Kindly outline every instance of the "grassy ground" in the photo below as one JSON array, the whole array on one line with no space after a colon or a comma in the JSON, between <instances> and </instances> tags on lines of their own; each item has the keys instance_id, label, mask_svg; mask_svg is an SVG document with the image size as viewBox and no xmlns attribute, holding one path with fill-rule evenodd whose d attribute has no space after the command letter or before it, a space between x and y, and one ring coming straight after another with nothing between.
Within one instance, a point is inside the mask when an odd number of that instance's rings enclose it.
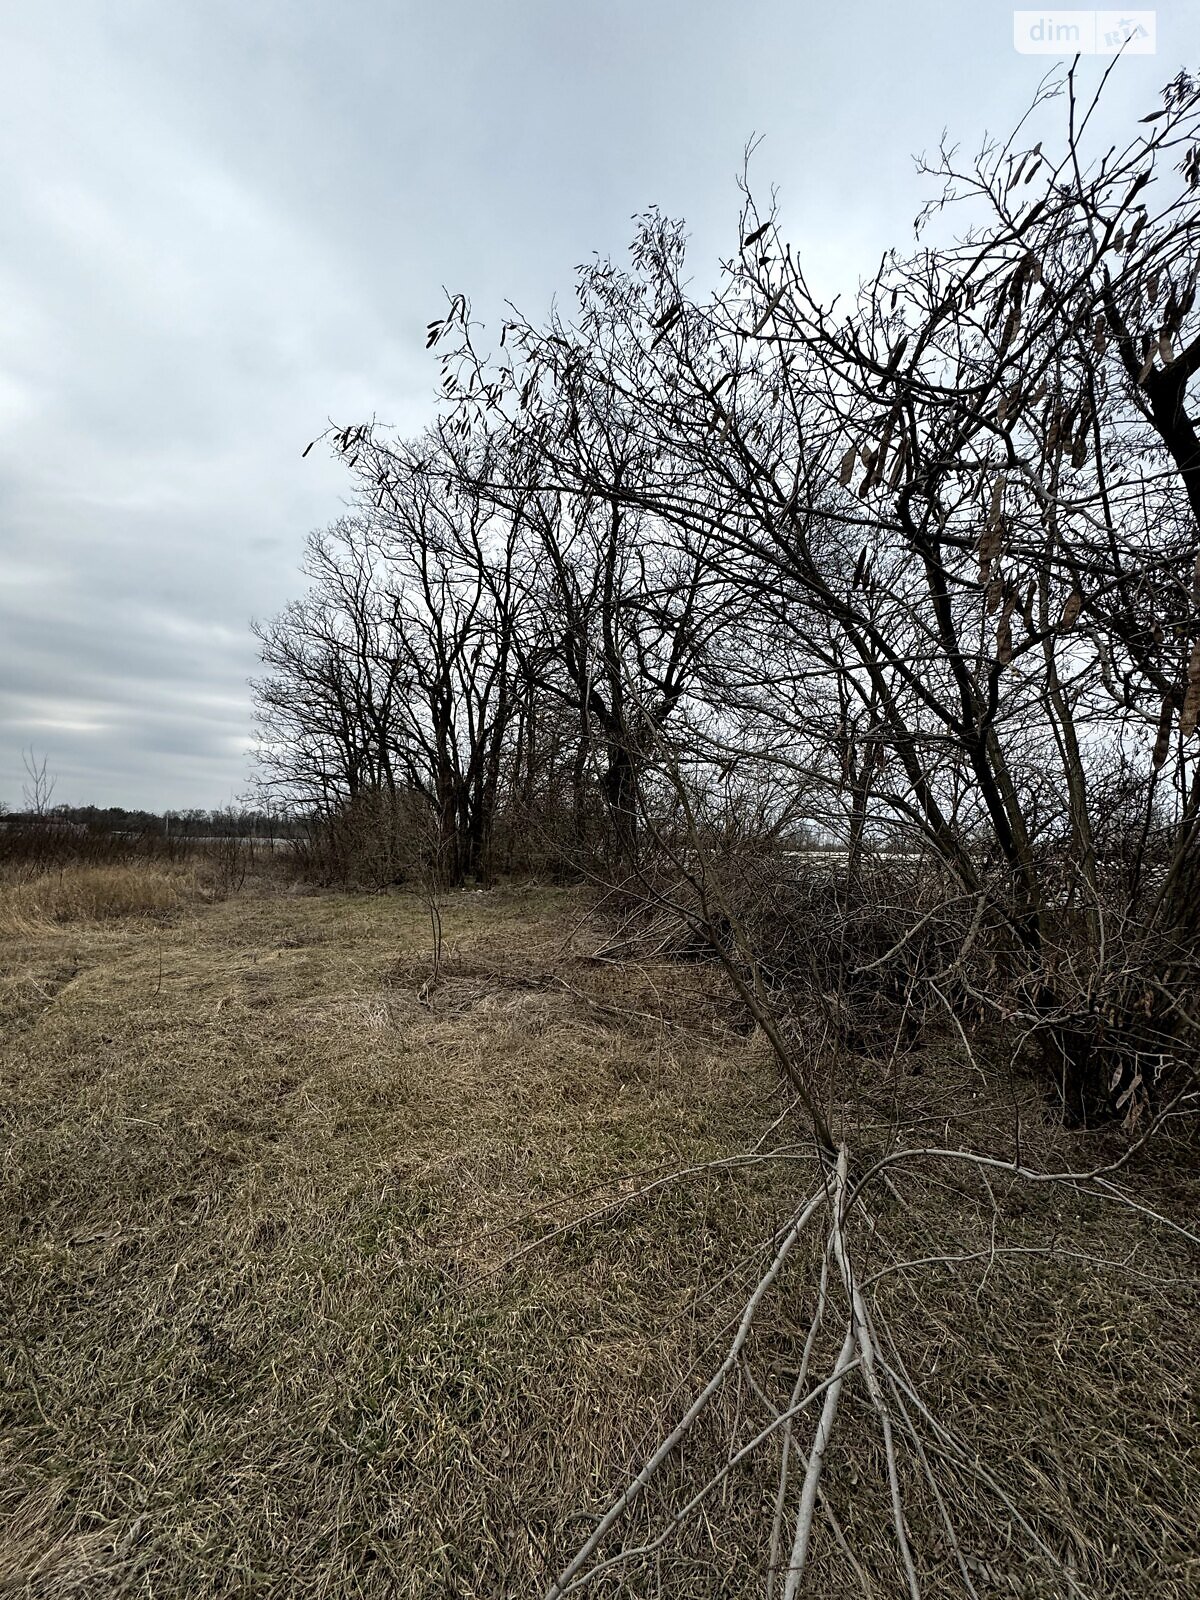
<instances>
[{"instance_id":1,"label":"grassy ground","mask_svg":"<svg viewBox=\"0 0 1200 1600\"><path fill-rule=\"evenodd\" d=\"M585 957L600 942L577 893L516 888L448 897L443 980L430 992L430 923L419 901L248 890L220 900L187 874L160 874L139 886L71 881L0 888L0 1058L3 1419L0 1425L0 1594L33 1596L482 1597L534 1594L705 1376L803 1176L787 1158L693 1175L549 1237L555 1227L621 1199L653 1175L728 1157L753 1145L783 1110L769 1061L706 966L600 967ZM1195 1533L1200 1467L1194 1395L1196 1294L1185 1244L1061 1189L1012 1190L996 1182L1010 1243L1056 1241L1056 1251L891 1278L883 1301L927 1392L1001 1469L1093 1593L1179 1597L1200 1592ZM633 1577L626 1594L761 1595L769 1471L749 1470L662 1563ZM897 1083L858 1063L847 1130L859 1147L894 1136L896 1115L953 1141L1012 1114L948 1068ZM929 1234L978 1246L995 1223L976 1186L933 1170L900 1196L886 1250L920 1256ZM829 1488L880 1597L897 1593L878 1466L866 1446L830 1464ZM804 1263L798 1263L754 1346L758 1369L786 1378L803 1331ZM665 1495L685 1491L751 1421L752 1395L729 1398L667 1476ZM1054 1594L1005 1560L1004 1538L965 1511L982 1594ZM859 1582L824 1536L808 1592L840 1597ZM1072 1153L1027 1097L1027 1157L1060 1161ZM1150 1204L1187 1207L1185 1181L1143 1163L1135 1176ZM930 1594L957 1592L932 1535Z\"/></svg>"}]
</instances>

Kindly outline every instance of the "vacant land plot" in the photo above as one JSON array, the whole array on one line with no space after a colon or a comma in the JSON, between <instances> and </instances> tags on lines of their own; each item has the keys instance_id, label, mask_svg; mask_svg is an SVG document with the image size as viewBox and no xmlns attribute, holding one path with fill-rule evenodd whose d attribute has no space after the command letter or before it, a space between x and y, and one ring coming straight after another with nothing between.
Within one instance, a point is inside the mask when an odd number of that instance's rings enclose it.
<instances>
[{"instance_id":1,"label":"vacant land plot","mask_svg":"<svg viewBox=\"0 0 1200 1600\"><path fill-rule=\"evenodd\" d=\"M517 888L447 898L445 967L432 987L429 917L418 900L265 892L209 901L182 877L145 884L64 883L1 891L3 1380L0 1468L0 1594L39 1596L495 1596L537 1594L709 1373L806 1171L766 1052L708 965L589 961L601 941L581 893ZM907 1365L1071 1564L1083 1594L1194 1595L1200 1454L1194 1397L1196 1297L1188 1242L1147 1220L1058 1186L993 1185L998 1211L971 1185L935 1173L897 1193L884 1251L921 1259L931 1231L980 1259L891 1277L890 1306ZM1027 1160L1078 1164L1080 1142L1052 1128L1030 1088L993 1107L950 1055L910 1077L856 1062L838 1124L858 1150L927 1128L951 1144L1023 1116ZM774 1474L756 1459L726 1480L702 1521L603 1594L761 1595ZM887 1484L850 1419L847 1450L829 1465L829 1506L806 1593L903 1593L887 1537ZM636 1514L643 1538L761 1419L750 1383L726 1397ZM813 1286L798 1259L756 1337L754 1367L788 1385ZM1007 1556L1006 1530L963 1506L980 1594L1054 1593ZM1137 1161L1128 1185L1154 1209L1187 1210L1182 1177ZM960 1573L915 1496L911 1516L936 1595ZM999 1214L1011 1254L987 1255Z\"/></svg>"}]
</instances>

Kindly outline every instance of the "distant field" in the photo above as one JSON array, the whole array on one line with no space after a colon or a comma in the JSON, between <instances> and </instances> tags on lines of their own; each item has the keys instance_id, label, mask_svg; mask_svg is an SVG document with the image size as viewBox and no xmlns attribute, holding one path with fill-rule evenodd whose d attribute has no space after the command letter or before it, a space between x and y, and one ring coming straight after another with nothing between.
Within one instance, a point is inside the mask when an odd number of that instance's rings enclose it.
<instances>
[{"instance_id":1,"label":"distant field","mask_svg":"<svg viewBox=\"0 0 1200 1600\"><path fill-rule=\"evenodd\" d=\"M19 1597L494 1597L536 1594L706 1376L800 1182L772 1063L710 966L589 962L601 940L582 893L518 887L446 898L444 978L430 991L430 920L417 899L301 894L262 884L222 900L192 872L114 872L0 887L0 1252L4 1414L0 1429L0 1593ZM909 1367L1077 1564L1082 1593L1179 1599L1200 1592L1196 1286L1186 1244L1057 1188L1010 1190L995 1182L1014 1244L1055 1236L1056 1253L987 1259L889 1290ZM773 1473L753 1466L730 1480L701 1531L668 1550L641 1588L598 1583L593 1594L762 1595L762 1513L773 1492ZM950 1053L899 1083L858 1062L840 1125L859 1148L893 1137L898 1122L950 1142L1013 1118L1012 1100L988 1104ZM992 1222L973 1194L933 1176L890 1215L887 1250L926 1255L928 1235L985 1246ZM899 1594L877 1461L830 1467L873 1595ZM749 1389L724 1404L643 1509L644 1529L716 1461L757 1404ZM755 1346L760 1362L788 1374L811 1287L798 1260ZM804 1593L828 1598L863 1591L831 1536L823 1535ZM975 1546L981 1595L1054 1593L1008 1580L1004 1549ZM1066 1161L1078 1147L1041 1117L1031 1088L1024 1108L1039 1161ZM764 1140L774 1159L704 1170L636 1196L653 1177L733 1156ZM1180 1208L1182 1179L1139 1171L1149 1203Z\"/></svg>"}]
</instances>

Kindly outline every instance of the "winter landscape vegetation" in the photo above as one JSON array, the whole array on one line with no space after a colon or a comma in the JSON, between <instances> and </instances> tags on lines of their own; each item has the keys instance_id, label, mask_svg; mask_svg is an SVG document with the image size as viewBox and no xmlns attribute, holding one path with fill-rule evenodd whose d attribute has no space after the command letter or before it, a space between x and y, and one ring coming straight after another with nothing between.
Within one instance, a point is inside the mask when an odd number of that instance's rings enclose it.
<instances>
[{"instance_id":1,"label":"winter landscape vegetation","mask_svg":"<svg viewBox=\"0 0 1200 1600\"><path fill-rule=\"evenodd\" d=\"M1120 60L1053 63L998 135L932 125L916 227L829 292L769 182L770 156L747 148L720 255L697 261L688 227L663 208L637 212L625 252L590 256L554 303L482 315L471 298L471 261L424 321L431 404L416 428L342 415L295 442L295 471L323 456L342 488L333 518L287 554L291 599L252 620L254 746L240 799L220 807L96 804L54 769L51 732L25 738L0 829L3 1427L0 1431L0 1592L20 1597L763 1596L1172 1597L1200 1593L1197 1134L1200 1105L1200 80L1158 56L1154 91L1129 113Z\"/></svg>"}]
</instances>

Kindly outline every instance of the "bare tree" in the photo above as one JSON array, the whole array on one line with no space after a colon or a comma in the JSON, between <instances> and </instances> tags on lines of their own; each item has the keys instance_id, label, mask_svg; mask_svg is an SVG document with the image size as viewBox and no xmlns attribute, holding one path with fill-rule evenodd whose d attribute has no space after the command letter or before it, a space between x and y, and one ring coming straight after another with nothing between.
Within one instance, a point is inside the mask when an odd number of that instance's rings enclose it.
<instances>
[{"instance_id":1,"label":"bare tree","mask_svg":"<svg viewBox=\"0 0 1200 1600\"><path fill-rule=\"evenodd\" d=\"M36 817L44 817L49 810L57 778L48 772L48 757L38 758L35 748L31 746L27 751L22 751L22 761L25 774L22 790L24 805L27 812Z\"/></svg>"},{"instance_id":2,"label":"bare tree","mask_svg":"<svg viewBox=\"0 0 1200 1600\"><path fill-rule=\"evenodd\" d=\"M540 633L525 657L526 674L544 695L569 706L579 725L573 786L576 817L582 813L585 775L595 761L618 862L630 866L636 855L640 776L664 728L677 715L710 656L716 632L733 624L729 586L714 587L704 553L680 542L673 525L640 500L638 488L654 470L654 443L647 440L639 408L642 395L623 367L643 354L632 333L642 313L642 287L600 263L580 279L578 316L570 325L556 314L544 331L516 321L505 325L516 358L489 371L470 346L470 306L458 299L450 317L431 326L431 341L447 340L447 389L459 397L458 426L466 435L481 429L504 438L507 481L485 483L485 491L503 503L519 483L529 532L529 583L539 601ZM468 337L457 351L447 337L461 327Z\"/></svg>"},{"instance_id":3,"label":"bare tree","mask_svg":"<svg viewBox=\"0 0 1200 1600\"><path fill-rule=\"evenodd\" d=\"M376 553L366 529L354 519L347 519L309 540L303 571L311 586L308 595L267 623L254 625L263 662L270 672L253 685L259 729L259 760L268 784L299 802L326 812L371 790L395 791L394 753L404 683L392 645L389 609L379 593Z\"/></svg>"},{"instance_id":4,"label":"bare tree","mask_svg":"<svg viewBox=\"0 0 1200 1600\"><path fill-rule=\"evenodd\" d=\"M383 562L395 654L407 687L397 751L409 784L428 801L437 815L446 873L451 883L485 873L502 774L519 705L515 687L520 599L517 566L521 528L520 506L509 516L498 516L478 490L479 463L461 461L439 440L429 437L411 446L394 446L373 452L375 500L371 525Z\"/></svg>"},{"instance_id":5,"label":"bare tree","mask_svg":"<svg viewBox=\"0 0 1200 1600\"><path fill-rule=\"evenodd\" d=\"M305 570L312 586L308 597L256 630L270 674L255 685L260 731L260 757L270 783L328 813L380 796L392 817L401 798L426 805L437 822L432 835L440 872L451 884L486 872L493 820L520 700L515 691L519 586L515 578L520 519L498 517L445 445L432 435L413 444L359 445L372 462L359 513L310 540Z\"/></svg>"}]
</instances>

